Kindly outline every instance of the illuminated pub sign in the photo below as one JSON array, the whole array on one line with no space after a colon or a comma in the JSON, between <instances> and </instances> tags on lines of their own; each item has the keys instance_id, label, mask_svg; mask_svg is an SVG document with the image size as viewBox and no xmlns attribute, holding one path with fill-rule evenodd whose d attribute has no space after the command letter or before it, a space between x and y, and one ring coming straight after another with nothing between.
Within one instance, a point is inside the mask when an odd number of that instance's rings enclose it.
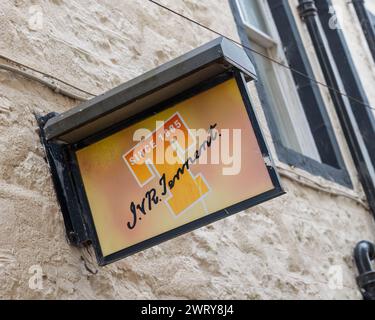
<instances>
[{"instance_id":1,"label":"illuminated pub sign","mask_svg":"<svg viewBox=\"0 0 375 320\"><path fill-rule=\"evenodd\" d=\"M256 79L254 69L246 54L241 48L225 39L219 38L79 106L62 114L51 114L38 118L41 131L41 139L46 151L57 195L63 215L68 237L72 244L81 246L90 244L94 246L99 264L104 265L241 211L255 205L283 194L275 167L268 151L252 106L246 82Z\"/></svg>"}]
</instances>

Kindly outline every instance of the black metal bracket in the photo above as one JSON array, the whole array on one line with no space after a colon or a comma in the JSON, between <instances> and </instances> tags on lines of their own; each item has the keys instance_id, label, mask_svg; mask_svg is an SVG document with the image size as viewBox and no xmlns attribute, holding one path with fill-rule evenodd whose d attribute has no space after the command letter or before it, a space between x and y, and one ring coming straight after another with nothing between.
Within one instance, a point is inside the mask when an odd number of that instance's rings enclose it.
<instances>
[{"instance_id":1,"label":"black metal bracket","mask_svg":"<svg viewBox=\"0 0 375 320\"><path fill-rule=\"evenodd\" d=\"M372 267L372 263L375 262L375 244L367 241L360 241L357 245L354 251L355 260L359 274L357 278L357 283L362 293L364 300L375 300L375 271Z\"/></svg>"},{"instance_id":2,"label":"black metal bracket","mask_svg":"<svg viewBox=\"0 0 375 320\"><path fill-rule=\"evenodd\" d=\"M69 243L76 246L81 246L89 243L90 241L82 212L82 208L76 195L74 181L71 175L70 164L72 163L69 154L67 145L57 143L46 140L44 128L47 121L59 114L55 113L51 113L44 116L37 115L36 118L39 128L39 133L41 142L45 150L46 159L50 169L53 182L62 213L66 229L66 233Z\"/></svg>"},{"instance_id":3,"label":"black metal bracket","mask_svg":"<svg viewBox=\"0 0 375 320\"><path fill-rule=\"evenodd\" d=\"M298 11L302 19L304 19L308 17L309 16L315 16L317 13L317 9L315 5L315 2L311 0L302 0L304 1L300 1L300 3L298 7Z\"/></svg>"}]
</instances>

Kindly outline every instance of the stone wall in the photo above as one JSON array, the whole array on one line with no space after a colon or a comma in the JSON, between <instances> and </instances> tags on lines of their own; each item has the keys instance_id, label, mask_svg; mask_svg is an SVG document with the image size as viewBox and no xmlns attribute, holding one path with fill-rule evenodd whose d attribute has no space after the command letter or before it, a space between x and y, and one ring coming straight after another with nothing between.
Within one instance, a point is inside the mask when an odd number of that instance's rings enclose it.
<instances>
[{"instance_id":1,"label":"stone wall","mask_svg":"<svg viewBox=\"0 0 375 320\"><path fill-rule=\"evenodd\" d=\"M98 268L90 250L80 250L67 245L63 223L36 130L34 113L63 112L77 105L77 101L58 94L40 84L5 71L0 71L0 298L98 299L161 298L284 299L307 298L319 299L360 298L355 282L355 268L352 257L352 251L356 243L362 239L375 240L375 224L363 200L363 194L349 153L328 94L323 91L345 160L355 185L355 190L349 190L299 170L279 164L287 195L148 250L106 267ZM165 11L145 0L2 0L0 4L0 54L57 77L94 94L99 94L194 48L217 36ZM159 0L159 1L232 38L239 39L227 0ZM356 26L345 1L336 0L336 4L343 8L345 23L354 53L361 54L364 44L357 39L361 29ZM369 59L357 59L358 68L364 70L363 79L367 88L372 89L374 67ZM253 84L251 90L264 131L272 150L272 141ZM312 60L314 56L305 26L299 23L299 27ZM343 274L343 288L332 287L332 277L337 270ZM43 271L42 288L33 287L33 273ZM323 78L316 60L314 65L317 78ZM370 99L375 105L375 95ZM297 1L291 0L293 8Z\"/></svg>"}]
</instances>

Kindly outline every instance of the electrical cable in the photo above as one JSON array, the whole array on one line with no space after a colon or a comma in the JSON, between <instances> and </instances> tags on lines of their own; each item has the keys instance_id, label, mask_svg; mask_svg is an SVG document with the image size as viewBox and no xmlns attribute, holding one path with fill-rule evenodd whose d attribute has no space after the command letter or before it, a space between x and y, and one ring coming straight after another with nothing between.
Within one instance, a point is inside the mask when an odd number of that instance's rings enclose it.
<instances>
[{"instance_id":1,"label":"electrical cable","mask_svg":"<svg viewBox=\"0 0 375 320\"><path fill-rule=\"evenodd\" d=\"M182 18L201 27L236 44L276 64L289 70L294 73L299 75L317 84L335 92L365 107L375 111L375 108L368 104L339 90L332 87L307 75L302 72L266 55L239 42L213 29L168 7L153 0L147 0L150 2ZM23 72L20 70L12 68L7 65L8 71L12 71L39 82L45 84L56 92L60 92L64 95L77 100L84 101L87 99L74 94L62 89L55 85L47 82L41 79ZM44 76L57 81L93 97L97 96L96 95L73 85L52 75L40 71L4 56L0 55L1 58L10 62L38 73ZM0 67L4 69L5 64Z\"/></svg>"},{"instance_id":2,"label":"electrical cable","mask_svg":"<svg viewBox=\"0 0 375 320\"><path fill-rule=\"evenodd\" d=\"M326 192L336 196L343 196L356 202L366 208L368 207L364 200L346 192L337 190L320 184L306 177L304 177L292 171L288 170L283 167L277 166L281 175L304 185L319 191ZM19 69L8 65L0 64L0 69L15 73L45 85L55 92L76 100L85 101L88 99L63 89L55 84ZM247 47L236 41L225 36L218 32L176 12L152 0L149 1L158 5L165 9L178 15L196 24L241 46L274 62L292 71L294 70L280 62L260 53L253 49ZM95 95L58 78L13 60L0 54L0 58L1 58L20 67L33 71L46 77L57 81L86 94L94 97ZM297 70L296 71L297 73L319 84L336 91L340 94L342 94L341 92L330 87L311 78ZM366 104L355 98L350 97L345 94L344 95L361 104L366 106ZM371 109L375 109L368 105Z\"/></svg>"},{"instance_id":3,"label":"electrical cable","mask_svg":"<svg viewBox=\"0 0 375 320\"><path fill-rule=\"evenodd\" d=\"M289 66L275 59L271 58L266 55L255 50L245 45L240 42L233 39L213 29L178 12L168 7L153 0L147 0L150 2L192 23L211 32L228 40L258 55L276 64L289 70L294 73L299 75L319 85L335 92L347 98L360 104L364 107L368 108L375 111L375 108L368 104L339 90L324 83L315 79L314 79L300 71Z\"/></svg>"},{"instance_id":4,"label":"electrical cable","mask_svg":"<svg viewBox=\"0 0 375 320\"><path fill-rule=\"evenodd\" d=\"M364 107L375 110L375 108L365 102L340 91L322 82L312 78L304 73L289 66L281 62L255 50L229 37L182 14L168 7L153 0L147 0L150 2L182 18L201 27L236 44L260 56L305 78L317 84L335 92L353 101L358 103ZM56 92L60 92L64 95L77 100L84 101L88 99L74 94L62 89L56 85L50 83L34 76L24 73L20 70L13 68L9 66L1 65L0 68L17 73L21 75L32 79L48 86ZM1 58L10 62L38 73L44 76L57 81L93 97L97 96L96 95L71 84L54 76L28 66L2 55L0 55Z\"/></svg>"},{"instance_id":5,"label":"electrical cable","mask_svg":"<svg viewBox=\"0 0 375 320\"><path fill-rule=\"evenodd\" d=\"M153 0L147 0L150 2L198 26L207 30L232 42L270 61L295 73L317 84L335 92L347 98L360 104L365 107L375 111L375 108L368 104L358 99L340 91L324 83L312 78L305 74L275 59L269 57L249 47L244 45L240 42L228 37L221 33L190 18L172 9ZM307 187L309 187L319 191L328 193L337 196L341 196L349 199L368 209L367 203L361 198L343 191L336 190L333 188L322 185L306 177L303 177L290 170L280 167L278 167L280 175L295 181Z\"/></svg>"},{"instance_id":6,"label":"electrical cable","mask_svg":"<svg viewBox=\"0 0 375 320\"><path fill-rule=\"evenodd\" d=\"M63 89L57 85L31 74L24 71L8 65L2 64L0 64L0 69L15 73L22 76L38 82L46 86L54 91L54 92L59 93L70 98L81 101L85 101L88 99L83 97L82 97Z\"/></svg>"},{"instance_id":7,"label":"electrical cable","mask_svg":"<svg viewBox=\"0 0 375 320\"><path fill-rule=\"evenodd\" d=\"M36 69L9 58L0 54L0 58L1 58L9 62L19 66L33 71L51 79L53 79L68 86L86 94L94 97L96 95L82 89L71 84L52 75L48 74Z\"/></svg>"}]
</instances>

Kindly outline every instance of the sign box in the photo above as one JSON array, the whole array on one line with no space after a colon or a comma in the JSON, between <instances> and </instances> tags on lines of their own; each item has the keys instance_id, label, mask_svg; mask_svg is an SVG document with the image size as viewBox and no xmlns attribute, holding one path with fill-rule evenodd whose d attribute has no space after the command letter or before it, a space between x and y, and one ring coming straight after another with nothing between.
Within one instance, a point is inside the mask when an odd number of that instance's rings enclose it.
<instances>
[{"instance_id":1,"label":"sign box","mask_svg":"<svg viewBox=\"0 0 375 320\"><path fill-rule=\"evenodd\" d=\"M61 115L51 114L39 118L42 139L47 155L70 242L76 245L93 244L100 265L111 263L129 255L226 217L283 194L277 173L261 132L250 98L246 82L255 79L254 69L246 54L241 48L225 39L219 38L136 79Z\"/></svg>"}]
</instances>

